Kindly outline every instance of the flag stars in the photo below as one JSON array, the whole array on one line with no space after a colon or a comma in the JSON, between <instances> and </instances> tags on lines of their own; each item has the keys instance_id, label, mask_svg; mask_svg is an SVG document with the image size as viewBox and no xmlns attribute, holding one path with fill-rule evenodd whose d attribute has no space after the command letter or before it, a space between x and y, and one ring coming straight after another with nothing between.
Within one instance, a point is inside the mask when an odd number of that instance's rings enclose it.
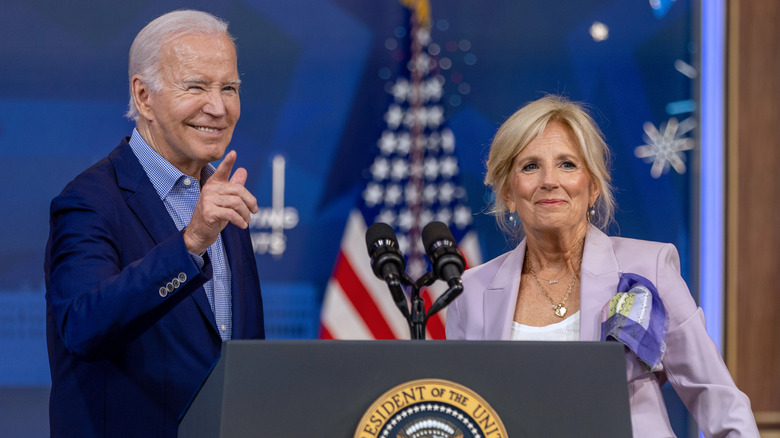
<instances>
[{"instance_id":1,"label":"flag stars","mask_svg":"<svg viewBox=\"0 0 780 438\"><path fill-rule=\"evenodd\" d=\"M386 113L384 118L389 127L394 130L397 129L404 120L404 112L399 105L393 103L388 109Z\"/></svg>"},{"instance_id":2,"label":"flag stars","mask_svg":"<svg viewBox=\"0 0 780 438\"><path fill-rule=\"evenodd\" d=\"M441 143L442 151L448 154L453 154L455 146L455 138L453 132L448 128L446 128L441 130Z\"/></svg>"},{"instance_id":3,"label":"flag stars","mask_svg":"<svg viewBox=\"0 0 780 438\"><path fill-rule=\"evenodd\" d=\"M398 227L403 230L407 232L410 230L413 225L414 219L412 212L406 208L401 210L400 214L398 216Z\"/></svg>"},{"instance_id":4,"label":"flag stars","mask_svg":"<svg viewBox=\"0 0 780 438\"><path fill-rule=\"evenodd\" d=\"M407 184L405 188L405 197L407 205L415 205L419 203L421 199L421 194L419 188L414 184Z\"/></svg>"},{"instance_id":5,"label":"flag stars","mask_svg":"<svg viewBox=\"0 0 780 438\"><path fill-rule=\"evenodd\" d=\"M440 106L433 106L428 109L426 116L427 116L427 123L429 127L435 128L442 124L444 120L444 109Z\"/></svg>"},{"instance_id":6,"label":"flag stars","mask_svg":"<svg viewBox=\"0 0 780 438\"><path fill-rule=\"evenodd\" d=\"M428 46L432 41L429 29L423 26L418 28L415 35L417 40L420 44L424 46Z\"/></svg>"},{"instance_id":7,"label":"flag stars","mask_svg":"<svg viewBox=\"0 0 780 438\"><path fill-rule=\"evenodd\" d=\"M434 184L426 185L423 191L423 197L425 201L426 205L431 205L436 202L438 195L438 187Z\"/></svg>"},{"instance_id":8,"label":"flag stars","mask_svg":"<svg viewBox=\"0 0 780 438\"><path fill-rule=\"evenodd\" d=\"M456 158L452 156L448 156L440 160L440 173L443 177L447 178L451 178L458 173L458 166Z\"/></svg>"},{"instance_id":9,"label":"flag stars","mask_svg":"<svg viewBox=\"0 0 780 438\"><path fill-rule=\"evenodd\" d=\"M389 163L387 159L382 157L377 157L374 162L371 166L370 170L373 178L377 181L382 181L388 178L391 168Z\"/></svg>"},{"instance_id":10,"label":"flag stars","mask_svg":"<svg viewBox=\"0 0 780 438\"><path fill-rule=\"evenodd\" d=\"M408 132L404 132L404 133L398 136L397 138L396 153L403 156L408 155L410 151L412 142L410 134Z\"/></svg>"},{"instance_id":11,"label":"flag stars","mask_svg":"<svg viewBox=\"0 0 780 438\"><path fill-rule=\"evenodd\" d=\"M399 234L401 235L397 235L397 240L399 248L399 250L403 254L408 254L409 250L409 241L410 243L408 236L405 234Z\"/></svg>"},{"instance_id":12,"label":"flag stars","mask_svg":"<svg viewBox=\"0 0 780 438\"><path fill-rule=\"evenodd\" d=\"M393 153L396 149L398 144L398 140L393 132L386 130L382 134L381 138L378 141L378 145L383 155L387 156Z\"/></svg>"},{"instance_id":13,"label":"flag stars","mask_svg":"<svg viewBox=\"0 0 780 438\"><path fill-rule=\"evenodd\" d=\"M396 82L391 89L391 93L394 97L396 102L405 102L409 98L411 91L411 87L409 81L404 78L399 78Z\"/></svg>"},{"instance_id":14,"label":"flag stars","mask_svg":"<svg viewBox=\"0 0 780 438\"><path fill-rule=\"evenodd\" d=\"M443 88L441 83L435 78L432 78L425 81L422 85L422 95L425 102L432 101L439 101L443 93Z\"/></svg>"},{"instance_id":15,"label":"flag stars","mask_svg":"<svg viewBox=\"0 0 780 438\"><path fill-rule=\"evenodd\" d=\"M415 108L409 109L403 117L403 123L407 128L416 127L427 127L431 129L437 129L444 121L444 112L442 106L430 106L432 107Z\"/></svg>"},{"instance_id":16,"label":"flag stars","mask_svg":"<svg viewBox=\"0 0 780 438\"><path fill-rule=\"evenodd\" d=\"M453 221L460 229L464 228L471 224L472 220L472 216L470 208L463 205L459 205L461 206L456 207L454 214Z\"/></svg>"},{"instance_id":17,"label":"flag stars","mask_svg":"<svg viewBox=\"0 0 780 438\"><path fill-rule=\"evenodd\" d=\"M396 184L391 184L393 185L388 186L385 193L385 205L390 206L398 205L402 200L403 192L400 186Z\"/></svg>"},{"instance_id":18,"label":"flag stars","mask_svg":"<svg viewBox=\"0 0 780 438\"><path fill-rule=\"evenodd\" d=\"M445 204L449 204L453 200L455 193L456 188L451 182L447 182L439 185L439 199L440 203Z\"/></svg>"},{"instance_id":19,"label":"flag stars","mask_svg":"<svg viewBox=\"0 0 780 438\"><path fill-rule=\"evenodd\" d=\"M384 208L376 218L375 222L381 222L386 223L394 227L397 217L392 209Z\"/></svg>"},{"instance_id":20,"label":"flag stars","mask_svg":"<svg viewBox=\"0 0 780 438\"><path fill-rule=\"evenodd\" d=\"M395 102L399 104L407 102L411 102L420 101L424 103L435 102L439 102L443 94L443 89L442 82L436 78L431 78L424 81L420 85L415 85L405 78L400 78L393 84L388 86L388 91L394 98Z\"/></svg>"},{"instance_id":21,"label":"flag stars","mask_svg":"<svg viewBox=\"0 0 780 438\"><path fill-rule=\"evenodd\" d=\"M412 44L422 44L422 50L412 52L412 58L395 66L381 69L379 75L384 85L381 91L388 101L383 115L385 125L380 135L366 145L375 149L369 168L363 172L365 179L359 209L367 223L372 220L388 224L394 227L400 250L406 257L406 272L413 278L419 278L430 270L420 235L422 227L435 220L444 223L461 239L473 221L473 213L466 204L466 191L458 185L459 164L455 155L455 136L446 124L444 105L456 106L460 104L460 96L450 96L445 88L450 80L460 94L466 94L469 90L460 73L452 71L453 65L449 47L443 48L432 42L430 32L423 28L416 28L410 34L398 35L386 42L385 47L397 54L408 54L406 48L400 48L398 39L408 35ZM398 412L391 424L395 426L401 424L398 420L422 411L445 411L443 406L427 404L416 408L409 407ZM391 427L385 427L379 436L390 438ZM479 429L469 426L473 436L479 438ZM397 67L407 70L395 75L390 72ZM458 47L462 52L468 50L461 41ZM358 315L364 311L356 307ZM463 60L469 64L468 55ZM346 319L340 314L337 319Z\"/></svg>"},{"instance_id":22,"label":"flag stars","mask_svg":"<svg viewBox=\"0 0 780 438\"><path fill-rule=\"evenodd\" d=\"M368 207L373 207L379 204L383 199L383 192L382 185L374 182L370 182L367 186L363 193L363 197L365 202Z\"/></svg>"},{"instance_id":23,"label":"flag stars","mask_svg":"<svg viewBox=\"0 0 780 438\"><path fill-rule=\"evenodd\" d=\"M433 221L434 220L434 216L433 212L429 209L425 209L420 215L420 224L427 224Z\"/></svg>"},{"instance_id":24,"label":"flag stars","mask_svg":"<svg viewBox=\"0 0 780 438\"><path fill-rule=\"evenodd\" d=\"M390 129L395 130L402 124L408 129L415 127L438 129L440 125L444 122L444 110L442 106L435 106L415 108L410 108L406 111L399 105L393 103L385 114L385 119ZM446 146L451 154L454 149L454 140L450 133L450 137L446 139L449 143ZM385 152L381 142L389 142L394 139L390 137L385 138L385 133L380 139L380 148Z\"/></svg>"},{"instance_id":25,"label":"flag stars","mask_svg":"<svg viewBox=\"0 0 780 438\"><path fill-rule=\"evenodd\" d=\"M426 180L434 180L438 177L439 173L439 161L435 158L426 158L424 165L424 172Z\"/></svg>"},{"instance_id":26,"label":"flag stars","mask_svg":"<svg viewBox=\"0 0 780 438\"><path fill-rule=\"evenodd\" d=\"M401 158L397 158L393 160L390 172L391 176L394 181L400 181L407 178L409 174L409 166L407 161Z\"/></svg>"},{"instance_id":27,"label":"flag stars","mask_svg":"<svg viewBox=\"0 0 780 438\"><path fill-rule=\"evenodd\" d=\"M407 128L418 127L424 127L427 121L426 116L426 110L423 108L413 108L408 110L403 118L403 123Z\"/></svg>"},{"instance_id":28,"label":"flag stars","mask_svg":"<svg viewBox=\"0 0 780 438\"><path fill-rule=\"evenodd\" d=\"M440 146L442 141L442 136L437 132L435 131L426 137L426 149L431 152L434 153L438 152Z\"/></svg>"},{"instance_id":29,"label":"flag stars","mask_svg":"<svg viewBox=\"0 0 780 438\"><path fill-rule=\"evenodd\" d=\"M427 75L430 71L431 63L431 59L429 55L425 53L419 53L410 61L409 68L412 71L420 73L422 75Z\"/></svg>"},{"instance_id":30,"label":"flag stars","mask_svg":"<svg viewBox=\"0 0 780 438\"><path fill-rule=\"evenodd\" d=\"M452 221L453 215L452 211L448 208L445 207L438 211L436 215L436 220L441 222L449 226L450 222Z\"/></svg>"}]
</instances>

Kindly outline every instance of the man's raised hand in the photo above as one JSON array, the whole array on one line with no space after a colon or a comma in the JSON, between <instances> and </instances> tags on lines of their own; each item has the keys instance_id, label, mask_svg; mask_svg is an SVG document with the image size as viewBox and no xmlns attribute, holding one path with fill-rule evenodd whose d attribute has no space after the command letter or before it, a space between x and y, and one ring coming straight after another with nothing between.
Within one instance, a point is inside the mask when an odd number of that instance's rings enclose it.
<instances>
[{"instance_id":1,"label":"man's raised hand","mask_svg":"<svg viewBox=\"0 0 780 438\"><path fill-rule=\"evenodd\" d=\"M257 200L244 186L247 179L247 171L243 168L237 168L231 179L229 177L237 156L236 151L230 151L224 158L217 168L215 172L201 188L201 195L196 205L190 222L183 234L185 243L189 251L195 254L203 254L209 246L215 242L219 234L229 222L243 229L248 227L250 220L250 215L258 211Z\"/></svg>"}]
</instances>

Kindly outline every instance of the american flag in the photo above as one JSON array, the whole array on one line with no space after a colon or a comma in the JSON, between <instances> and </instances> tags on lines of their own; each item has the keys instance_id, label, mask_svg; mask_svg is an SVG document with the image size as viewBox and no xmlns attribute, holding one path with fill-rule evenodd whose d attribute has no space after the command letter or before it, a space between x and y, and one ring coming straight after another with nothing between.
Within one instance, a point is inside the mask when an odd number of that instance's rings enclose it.
<instances>
[{"instance_id":1,"label":"american flag","mask_svg":"<svg viewBox=\"0 0 780 438\"><path fill-rule=\"evenodd\" d=\"M420 237L422 228L431 221L441 221L451 229L468 266L474 266L482 262L476 234L471 229L472 213L466 202L466 192L459 184L459 167L455 154L455 137L446 124L443 103L445 78L437 56L439 47L431 41L430 10L427 0L401 0L410 10L404 64L398 77L389 79L385 90L393 96L384 116L385 128L377 142L375 159L366 173L368 177L358 205L350 214L341 242L339 254L325 294L321 316L321 339L410 339L409 325L393 301L386 284L373 274L365 243L365 234L369 224L381 221L392 226L398 239L400 249L407 259L407 274L415 281L430 269ZM428 320L426 338L431 339L444 339L444 310ZM421 295L425 300L427 309L446 288L446 284L438 280L433 286L423 289Z\"/></svg>"}]
</instances>

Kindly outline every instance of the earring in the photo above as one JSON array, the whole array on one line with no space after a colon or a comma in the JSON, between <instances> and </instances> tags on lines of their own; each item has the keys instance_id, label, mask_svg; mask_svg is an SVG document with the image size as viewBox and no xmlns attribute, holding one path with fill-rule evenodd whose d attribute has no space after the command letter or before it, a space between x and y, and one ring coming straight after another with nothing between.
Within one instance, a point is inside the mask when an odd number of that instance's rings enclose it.
<instances>
[{"instance_id":1,"label":"earring","mask_svg":"<svg viewBox=\"0 0 780 438\"><path fill-rule=\"evenodd\" d=\"M589 207L586 214L587 218L587 220L590 224L595 218L596 212L595 205Z\"/></svg>"},{"instance_id":2,"label":"earring","mask_svg":"<svg viewBox=\"0 0 780 438\"><path fill-rule=\"evenodd\" d=\"M510 212L508 216L508 219L511 224L513 227L517 225L517 216L515 212Z\"/></svg>"}]
</instances>

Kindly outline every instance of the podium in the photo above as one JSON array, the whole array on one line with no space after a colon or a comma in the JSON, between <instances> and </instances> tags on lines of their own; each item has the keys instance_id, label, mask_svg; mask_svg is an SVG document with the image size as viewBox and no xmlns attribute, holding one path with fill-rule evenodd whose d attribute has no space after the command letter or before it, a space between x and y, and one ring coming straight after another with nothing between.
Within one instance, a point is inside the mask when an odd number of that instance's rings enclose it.
<instances>
[{"instance_id":1,"label":"podium","mask_svg":"<svg viewBox=\"0 0 780 438\"><path fill-rule=\"evenodd\" d=\"M179 438L298 437L353 437L361 419L374 402L394 386L418 379L443 379L465 386L481 396L501 419L509 437L630 437L631 430L623 344L613 342L421 341L238 341L225 342L220 358L183 414L179 428Z\"/></svg>"}]
</instances>

